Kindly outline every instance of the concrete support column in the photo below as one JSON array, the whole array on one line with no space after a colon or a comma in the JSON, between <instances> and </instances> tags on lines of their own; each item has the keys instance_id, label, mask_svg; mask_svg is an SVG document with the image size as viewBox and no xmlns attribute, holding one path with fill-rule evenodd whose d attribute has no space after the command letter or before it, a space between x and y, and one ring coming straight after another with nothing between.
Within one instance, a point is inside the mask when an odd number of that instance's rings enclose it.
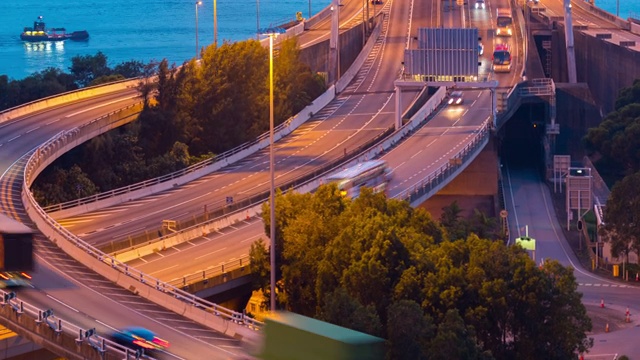
<instances>
[{"instance_id":1,"label":"concrete support column","mask_svg":"<svg viewBox=\"0 0 640 360\"><path fill-rule=\"evenodd\" d=\"M576 67L575 58L574 40L572 22L571 4L571 0L564 0L564 8L565 30L566 48L567 56L567 60L568 82L573 84L577 83Z\"/></svg>"}]
</instances>

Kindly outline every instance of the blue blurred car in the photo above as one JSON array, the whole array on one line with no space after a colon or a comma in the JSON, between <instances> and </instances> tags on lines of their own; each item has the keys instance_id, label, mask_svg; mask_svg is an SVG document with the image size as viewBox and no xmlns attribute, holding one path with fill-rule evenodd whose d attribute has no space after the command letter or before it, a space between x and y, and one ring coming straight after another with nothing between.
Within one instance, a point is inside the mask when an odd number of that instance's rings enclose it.
<instances>
[{"instance_id":1,"label":"blue blurred car","mask_svg":"<svg viewBox=\"0 0 640 360\"><path fill-rule=\"evenodd\" d=\"M156 336L154 332L142 327L128 327L112 334L112 339L119 344L136 349L142 349L147 353L159 350L163 350L169 347L169 342Z\"/></svg>"}]
</instances>

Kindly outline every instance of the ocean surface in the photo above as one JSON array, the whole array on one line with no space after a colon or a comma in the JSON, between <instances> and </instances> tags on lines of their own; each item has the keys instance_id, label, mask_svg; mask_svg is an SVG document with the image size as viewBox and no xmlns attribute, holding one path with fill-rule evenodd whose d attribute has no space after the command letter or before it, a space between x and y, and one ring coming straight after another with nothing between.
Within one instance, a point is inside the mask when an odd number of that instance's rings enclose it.
<instances>
[{"instance_id":1,"label":"ocean surface","mask_svg":"<svg viewBox=\"0 0 640 360\"><path fill-rule=\"evenodd\" d=\"M79 55L95 55L99 50L106 55L111 67L124 61L135 60L145 62L166 59L178 66L196 55L195 39L196 17L195 0L145 0L141 1L119 0L0 0L0 53L0 74L8 75L11 79L21 79L35 72L51 67L56 67L68 72L72 57ZM329 4L331 0L217 0L218 41L237 41L255 37L257 25L257 5L259 4L259 27L263 28L273 24L280 24L293 19L299 10L305 18L309 16L309 4L313 15ZM23 43L18 36L25 26L32 26L35 19L42 14L47 27L65 27L68 31L88 30L91 39L84 42L65 41L61 42ZM198 41L200 47L213 43L213 0L204 0L198 11ZM619 1L619 14L621 18L640 17L640 0L596 0L596 5L613 14Z\"/></svg>"},{"instance_id":2,"label":"ocean surface","mask_svg":"<svg viewBox=\"0 0 640 360\"><path fill-rule=\"evenodd\" d=\"M33 73L51 67L59 68L67 72L71 64L71 58L78 55L95 55L99 50L106 55L110 66L114 66L124 61L137 60L144 62L166 59L178 66L196 55L196 9L195 0L144 0L140 1L120 0L0 0L0 43L0 75L7 75L12 79L21 79ZM298 11L308 18L310 4L312 15L329 5L330 0L217 0L218 44L224 40L237 41L255 37L257 28L257 5L259 4L259 27L263 28L293 20ZM47 28L66 28L67 32L86 30L90 36L89 41L79 42L70 41L58 42L25 43L18 38L25 26L31 26L40 14L44 17ZM203 0L198 9L198 41L200 48L213 43L213 0Z\"/></svg>"}]
</instances>

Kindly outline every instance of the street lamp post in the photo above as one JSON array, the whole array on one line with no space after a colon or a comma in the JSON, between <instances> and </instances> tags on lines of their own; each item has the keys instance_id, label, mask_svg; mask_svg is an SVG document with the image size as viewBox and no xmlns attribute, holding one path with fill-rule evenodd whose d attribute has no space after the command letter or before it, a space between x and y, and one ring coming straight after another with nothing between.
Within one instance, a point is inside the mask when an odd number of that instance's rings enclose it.
<instances>
[{"instance_id":1,"label":"street lamp post","mask_svg":"<svg viewBox=\"0 0 640 360\"><path fill-rule=\"evenodd\" d=\"M214 36L214 44L216 48L217 46L217 1L215 0L213 0L213 16Z\"/></svg>"},{"instance_id":2,"label":"street lamp post","mask_svg":"<svg viewBox=\"0 0 640 360\"><path fill-rule=\"evenodd\" d=\"M274 96L273 73L273 40L284 30L277 28L269 28L271 29L258 30L258 34L269 35L269 100L270 108L269 112L270 122L270 129L269 133L270 143L270 310L275 312L276 308L275 298L276 268L275 260L276 258L276 246L275 207L275 172L274 139Z\"/></svg>"},{"instance_id":3,"label":"street lamp post","mask_svg":"<svg viewBox=\"0 0 640 360\"><path fill-rule=\"evenodd\" d=\"M274 114L273 71L273 38L278 34L273 33L269 35L269 44L270 48L269 55L269 77L270 125L270 206L270 223L271 249L270 260L271 266L270 281L271 285L270 292L270 307L272 312L276 310L275 303L275 252L276 248L275 237L275 183L274 142Z\"/></svg>"},{"instance_id":4,"label":"street lamp post","mask_svg":"<svg viewBox=\"0 0 640 360\"><path fill-rule=\"evenodd\" d=\"M200 59L199 58L199 53L198 34L198 6L202 5L202 1L197 1L195 4L195 9L196 29L195 33L196 45L196 60Z\"/></svg>"}]
</instances>

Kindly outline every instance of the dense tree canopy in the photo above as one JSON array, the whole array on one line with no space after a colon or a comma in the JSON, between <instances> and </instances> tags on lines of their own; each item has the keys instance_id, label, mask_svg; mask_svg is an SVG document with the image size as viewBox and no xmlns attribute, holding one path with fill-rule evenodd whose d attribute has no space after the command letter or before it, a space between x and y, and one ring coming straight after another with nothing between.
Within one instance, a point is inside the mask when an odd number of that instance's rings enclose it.
<instances>
[{"instance_id":1,"label":"dense tree canopy","mask_svg":"<svg viewBox=\"0 0 640 360\"><path fill-rule=\"evenodd\" d=\"M13 80L4 75L0 75L0 111L35 100L73 90L89 85L96 85L121 79L138 77L143 74L144 65L140 62L133 60L119 64L112 69L107 66L107 57L100 52L95 55L76 56L72 58L71 74L66 73L56 68L49 68L31 75L21 80Z\"/></svg>"},{"instance_id":2,"label":"dense tree canopy","mask_svg":"<svg viewBox=\"0 0 640 360\"><path fill-rule=\"evenodd\" d=\"M623 89L619 97L616 101L616 110L607 115L598 127L589 129L584 139L587 150L602 157L599 162L606 166L609 170L622 175L632 174L640 170L640 123L640 81L636 80L631 88Z\"/></svg>"},{"instance_id":3,"label":"dense tree canopy","mask_svg":"<svg viewBox=\"0 0 640 360\"><path fill-rule=\"evenodd\" d=\"M279 193L276 202L276 244L278 263L278 302L281 308L387 338L389 359L569 359L589 348L592 342L585 335L592 328L572 271L551 260L539 268L519 246L506 247L503 242L483 239L470 232L462 239L450 240L447 230L422 209L413 209L405 202L388 199L365 188L354 201L342 196L336 186L331 184L320 187L315 194ZM252 262L262 279L255 283L264 289L268 288L268 250L263 241L252 246ZM270 230L268 204L263 210L266 232Z\"/></svg>"},{"instance_id":4,"label":"dense tree canopy","mask_svg":"<svg viewBox=\"0 0 640 360\"><path fill-rule=\"evenodd\" d=\"M605 223L604 232L610 236L605 237L612 243L611 249L612 255L616 257L623 255L627 256L630 251L640 251L640 235L638 232L638 224L640 224L640 172L636 172L635 174L629 175L617 182L612 189L610 197L604 210Z\"/></svg>"}]
</instances>

